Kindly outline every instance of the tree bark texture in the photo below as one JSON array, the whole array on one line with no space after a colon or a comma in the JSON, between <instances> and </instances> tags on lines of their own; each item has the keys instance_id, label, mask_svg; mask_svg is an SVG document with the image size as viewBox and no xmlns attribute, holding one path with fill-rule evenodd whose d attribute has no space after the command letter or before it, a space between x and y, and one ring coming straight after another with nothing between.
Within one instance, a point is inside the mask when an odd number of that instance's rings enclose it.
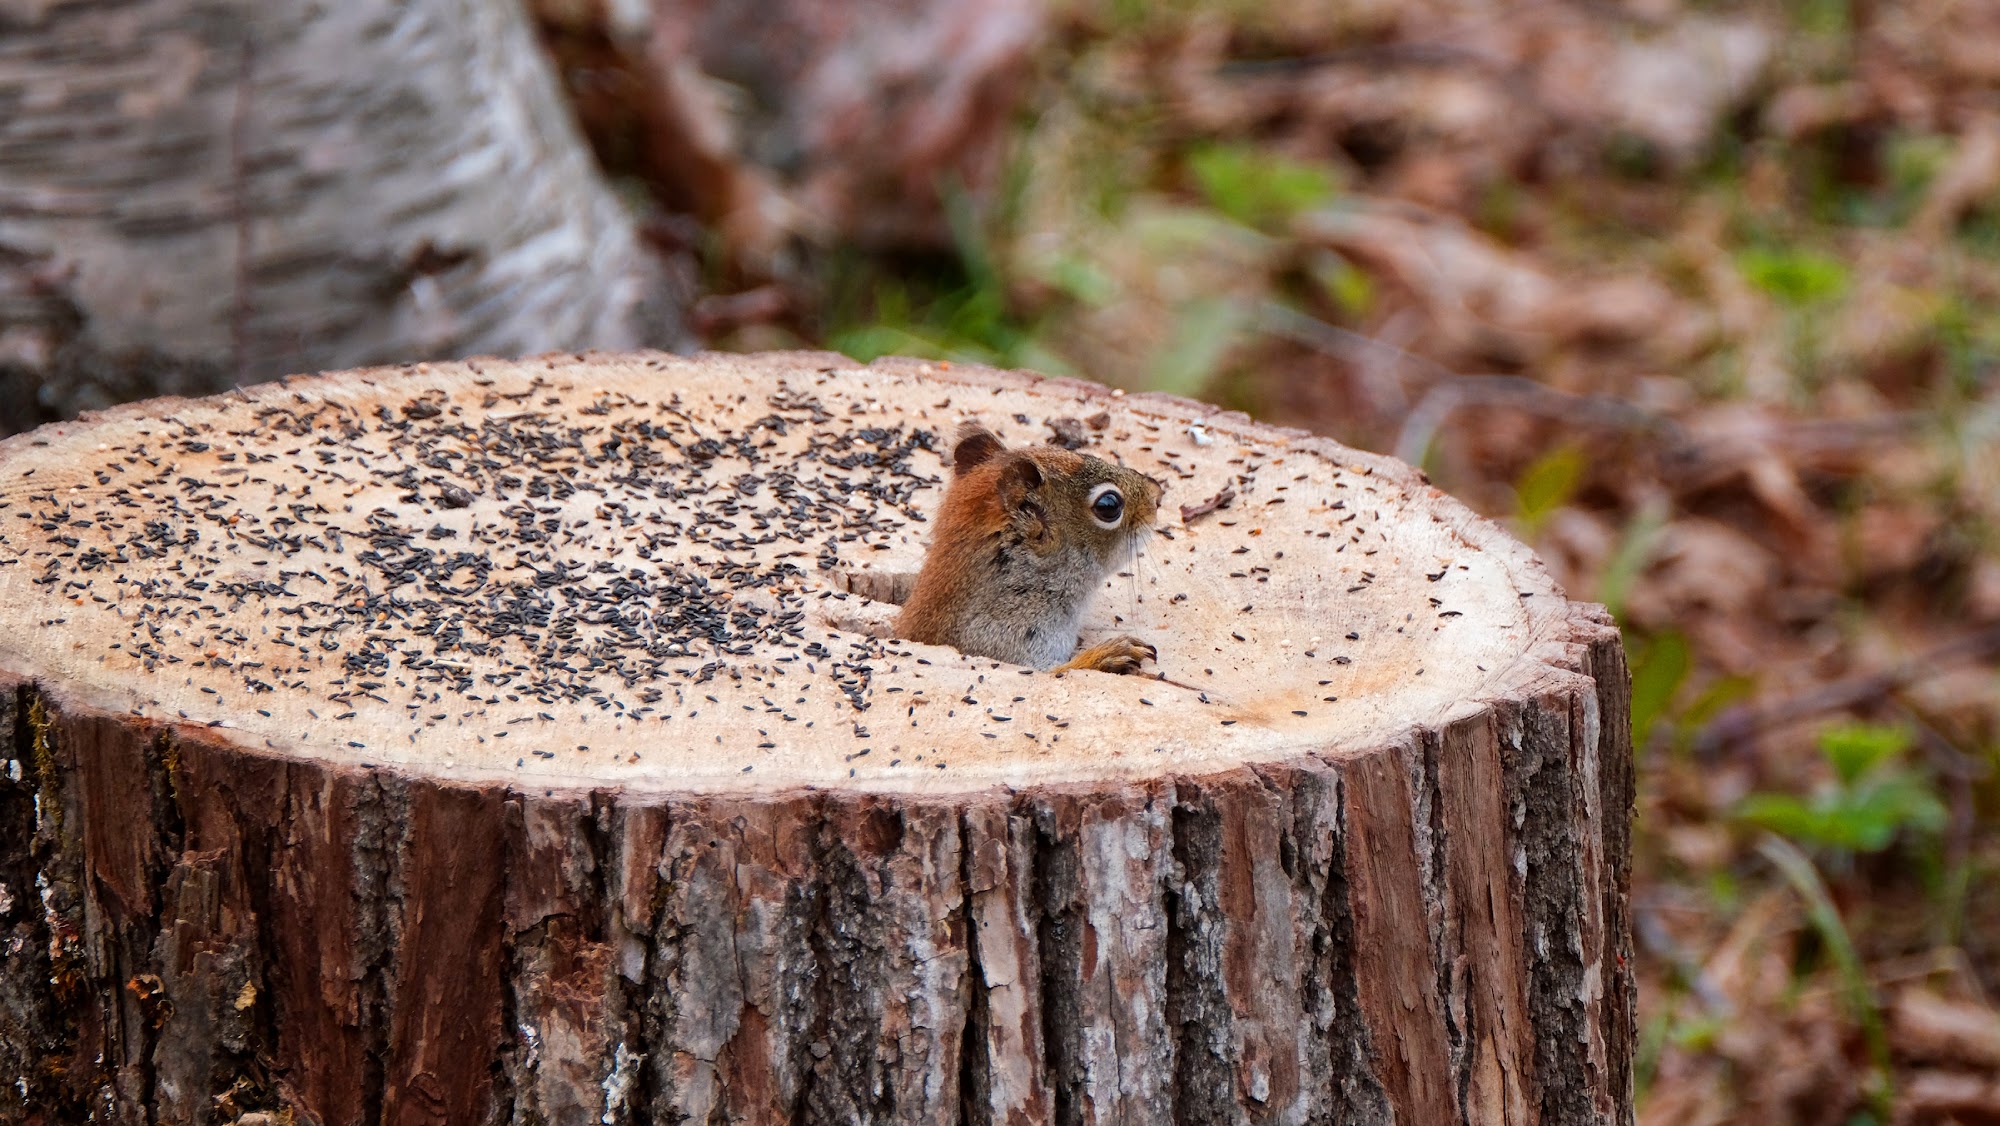
<instances>
[{"instance_id":1,"label":"tree bark texture","mask_svg":"<svg viewBox=\"0 0 2000 1126\"><path fill-rule=\"evenodd\" d=\"M1186 402L1010 373L789 354L758 357L609 356L352 373L287 381L229 399L141 404L0 443L0 584L22 632L0 659L0 1119L30 1122L228 1123L256 1113L322 1123L1629 1123L1634 1005L1627 904L1632 775L1623 651L1602 610L1566 601L1527 551L1395 462ZM264 543L253 473L274 474L354 540L336 558L356 575L397 540L387 520L466 529L546 479L576 487L581 508L539 498L557 552L607 551L646 495L668 511L726 499L742 526L757 499L722 460L755 449L764 479L810 489L808 450L849 480L922 480L913 509L936 503L942 460L917 437L972 413L1018 444L1050 419L1093 419L1103 452L1171 478L1166 531L1135 567L1148 593L1104 592L1085 629L1134 628L1159 645L1164 674L1210 685L1200 692L1137 677L1033 672L868 635L842 572L906 572L921 555L921 525L882 525L816 546L821 566L735 588L738 614L757 593L808 611L799 630L656 680L702 715L629 712L615 676L582 700L480 687L436 705L411 649L332 713L322 697L377 631L411 630L420 584L293 602L316 587L273 554L263 588L247 582ZM136 656L104 647L154 607L60 556L87 552L119 522L170 525L204 512L199 571L173 529L145 531L120 577L192 599L228 587L226 613L148 618L202 631ZM575 460L518 469L489 429L485 469L445 459L464 496L401 474L398 449L479 421L581 436ZM247 468L231 501L124 478L125 499L167 508L125 519L92 481L142 434L164 482ZM325 668L254 639L343 612L349 595L398 598L338 629ZM377 490L339 461L260 459L380 440ZM875 646L829 700L812 699L844 645ZM868 462L839 436L900 434L900 460ZM353 475L350 515L310 466ZM491 698L492 726L445 720ZM1210 512L1195 504L1227 481L1236 496ZM1271 643L1230 657L1234 634ZM276 433L276 409L312 425ZM296 682L261 662L300 660Z\"/></svg>"},{"instance_id":2,"label":"tree bark texture","mask_svg":"<svg viewBox=\"0 0 2000 1126\"><path fill-rule=\"evenodd\" d=\"M0 404L0 425L12 430L143 395L215 391L296 371L430 357L588 347L682 346L677 273L647 249L592 163L518 4L505 0L364 0L334 5L278 0L0 0Z\"/></svg>"}]
</instances>

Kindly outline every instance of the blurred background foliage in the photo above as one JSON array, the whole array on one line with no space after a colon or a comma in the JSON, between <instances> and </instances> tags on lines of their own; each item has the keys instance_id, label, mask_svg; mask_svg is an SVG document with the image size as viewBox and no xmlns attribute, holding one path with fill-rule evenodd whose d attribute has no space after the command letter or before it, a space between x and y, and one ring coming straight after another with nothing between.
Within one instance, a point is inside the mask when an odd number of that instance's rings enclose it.
<instances>
[{"instance_id":1,"label":"blurred background foliage","mask_svg":"<svg viewBox=\"0 0 2000 1126\"><path fill-rule=\"evenodd\" d=\"M663 276L654 305L634 301L585 345L688 339L716 349L830 348L860 359L894 353L1025 368L1192 396L1402 457L1534 546L1569 592L1608 606L1627 639L1639 778L1633 899L1640 982L1642 1123L2000 1123L2000 210L2000 0L1547 0L898 0L866 7L801 0L527 0L564 92L623 208L610 204L594 171L503 203L573 203L574 275L525 279L585 307ZM47 402L0 419L21 427L120 395L208 389L257 373L249 345L324 332L344 356L526 346L553 317L503 284L444 300L550 225L511 218L493 238L352 248L338 223L319 231L353 292L300 283L307 305L362 309L330 326L293 325L250 251L279 279L322 279L285 245L249 244L257 169L238 141L309 159L320 196L266 202L416 231L395 195L353 161L387 132L287 137L241 43L211 60L238 77L191 86L211 157L174 164L219 169L175 199L232 198L240 214L196 208L240 256L221 324L182 384L109 382L98 396L52 396L72 340L127 319L80 303L64 191L30 185L12 198L52 210L44 249L0 255L0 391L36 386ZM22 145L8 170L84 177L112 219L152 203L130 169L69 167ZM575 142L504 108L526 162ZM126 129L148 153L155 91L139 90ZM600 253L616 240L643 243L657 272ZM95 6L28 4L22 27ZM381 214L343 205L352 172ZM475 147L489 124L459 105Z\"/></svg>"},{"instance_id":2,"label":"blurred background foliage","mask_svg":"<svg viewBox=\"0 0 2000 1126\"><path fill-rule=\"evenodd\" d=\"M855 151L794 144L791 163L758 158L757 94L713 66L722 150L764 194L832 225L678 197L649 161L646 114L579 97L587 132L634 193L736 233L703 245L709 294L694 318L711 348L829 347L863 360L892 352L1037 370L1195 396L1421 462L1436 481L1532 542L1571 592L1606 602L1627 634L1641 780L1634 895L1643 986L1642 1123L2000 1122L2000 788L2000 374L2000 2L1547 3L1076 0L1051 6L994 1L907 13L894 33L845 26L830 49L981 98L940 97L921 128L895 108ZM544 26L574 91L645 85L591 5L542 0ZM842 159L892 171L901 189L871 198L821 191ZM810 97L763 110L793 137L815 137ZM903 136L974 137L972 152Z\"/></svg>"}]
</instances>

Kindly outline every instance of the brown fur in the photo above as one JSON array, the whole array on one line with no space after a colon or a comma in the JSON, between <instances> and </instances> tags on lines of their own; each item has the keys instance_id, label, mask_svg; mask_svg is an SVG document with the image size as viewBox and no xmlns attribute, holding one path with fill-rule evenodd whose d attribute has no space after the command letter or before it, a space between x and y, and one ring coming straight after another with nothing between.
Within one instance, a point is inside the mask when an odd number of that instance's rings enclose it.
<instances>
[{"instance_id":1,"label":"brown fur","mask_svg":"<svg viewBox=\"0 0 2000 1126\"><path fill-rule=\"evenodd\" d=\"M1104 643L1074 659L1076 620L1108 571L1125 557L1152 527L1162 487L1144 475L1103 460L1047 445L1009 450L986 428L970 423L962 428L953 455L954 477L936 519L933 539L913 593L898 618L898 635L913 641L954 646L964 652L1046 669L1087 668L1131 672L1153 649L1130 637ZM1123 495L1125 512L1117 528L1103 529L1089 515L1091 490L1106 482Z\"/></svg>"}]
</instances>

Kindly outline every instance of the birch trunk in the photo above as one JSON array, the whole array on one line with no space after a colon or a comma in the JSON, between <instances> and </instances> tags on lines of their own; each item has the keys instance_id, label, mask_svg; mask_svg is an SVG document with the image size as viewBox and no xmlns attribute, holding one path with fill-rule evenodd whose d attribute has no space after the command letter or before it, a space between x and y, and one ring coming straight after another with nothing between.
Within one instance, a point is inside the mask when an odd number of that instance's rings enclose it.
<instances>
[{"instance_id":1,"label":"birch trunk","mask_svg":"<svg viewBox=\"0 0 2000 1126\"><path fill-rule=\"evenodd\" d=\"M358 0L333 5L279 0L0 0L0 427L13 430L144 395L211 392L299 371L481 353L514 354L555 349L681 345L680 297L593 166L518 4L504 0Z\"/></svg>"}]
</instances>

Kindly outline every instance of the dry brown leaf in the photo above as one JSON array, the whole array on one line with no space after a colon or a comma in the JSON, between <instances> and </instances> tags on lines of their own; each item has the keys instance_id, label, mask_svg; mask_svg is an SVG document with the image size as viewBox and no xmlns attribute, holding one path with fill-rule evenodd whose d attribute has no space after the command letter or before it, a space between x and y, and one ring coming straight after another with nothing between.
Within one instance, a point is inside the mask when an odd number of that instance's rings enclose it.
<instances>
[{"instance_id":1,"label":"dry brown leaf","mask_svg":"<svg viewBox=\"0 0 2000 1126\"><path fill-rule=\"evenodd\" d=\"M1795 534L1811 535L1824 518L1801 486L1796 465L1799 453L1794 437L1794 424L1770 411L1737 402L1701 410L1683 423L1687 442L1670 481L1683 498L1739 482Z\"/></svg>"},{"instance_id":2,"label":"dry brown leaf","mask_svg":"<svg viewBox=\"0 0 2000 1126\"><path fill-rule=\"evenodd\" d=\"M1356 200L1300 219L1296 234L1334 249L1403 287L1422 303L1441 331L1443 351L1473 350L1496 332L1516 335L1537 332L1539 320L1561 293L1554 280L1524 258L1451 216L1395 202Z\"/></svg>"},{"instance_id":3,"label":"dry brown leaf","mask_svg":"<svg viewBox=\"0 0 2000 1126\"><path fill-rule=\"evenodd\" d=\"M1903 364L1921 368L1926 356L1939 347L1938 328L1941 316L1949 311L1948 268L1941 264L1937 247L1926 238L1912 238L1900 232L1893 236L1857 237L1851 250L1850 291L1815 336L1823 367L1834 374L1854 373L1882 380L1908 395L1908 379L1891 365ZM1826 414L1860 417L1830 404ZM1856 386L1855 382L1834 384L1840 391Z\"/></svg>"},{"instance_id":4,"label":"dry brown leaf","mask_svg":"<svg viewBox=\"0 0 2000 1126\"><path fill-rule=\"evenodd\" d=\"M1958 150L1946 168L1931 185L1917 214L1911 223L1911 233L1927 241L1940 240L1971 207L1988 200L2000 183L2000 122L1990 116L1981 116L1967 127L1960 136Z\"/></svg>"},{"instance_id":5,"label":"dry brown leaf","mask_svg":"<svg viewBox=\"0 0 2000 1126\"><path fill-rule=\"evenodd\" d=\"M1594 279L1558 278L1533 256L1511 249L1454 216L1404 202L1347 197L1340 206L1301 218L1294 229L1297 236L1335 250L1415 296L1436 328L1426 335L1426 350L1444 354L1505 352L1540 361L1559 347L1588 344L1663 344L1682 357L1708 336L1707 322L1653 278L1632 274ZM1670 353L1648 358L1664 362L1678 358Z\"/></svg>"},{"instance_id":6,"label":"dry brown leaf","mask_svg":"<svg viewBox=\"0 0 2000 1126\"><path fill-rule=\"evenodd\" d=\"M1872 107L1868 89L1859 82L1848 81L1839 83L1794 85L1779 91L1767 105L1764 115L1765 127L1777 136L1792 141L1833 127L1851 124L1864 118Z\"/></svg>"},{"instance_id":7,"label":"dry brown leaf","mask_svg":"<svg viewBox=\"0 0 2000 1126\"><path fill-rule=\"evenodd\" d=\"M2000 1013L1974 1002L1948 999L1926 989L1912 988L1901 991L1895 998L1889 1015L1892 1046L1901 1054L1920 1061L1969 1067L2000 1069Z\"/></svg>"},{"instance_id":8,"label":"dry brown leaf","mask_svg":"<svg viewBox=\"0 0 2000 1126\"><path fill-rule=\"evenodd\" d=\"M1665 622L1692 620L1701 611L1729 615L1756 615L1768 600L1779 573L1778 560L1766 545L1728 525L1710 519L1692 518L1675 521L1663 531L1644 585L1633 591L1630 606L1636 616L1644 604L1646 617Z\"/></svg>"},{"instance_id":9,"label":"dry brown leaf","mask_svg":"<svg viewBox=\"0 0 2000 1126\"><path fill-rule=\"evenodd\" d=\"M1975 561L1966 599L1966 611L1973 621L1982 623L2000 621L2000 559L1984 557Z\"/></svg>"},{"instance_id":10,"label":"dry brown leaf","mask_svg":"<svg viewBox=\"0 0 2000 1126\"><path fill-rule=\"evenodd\" d=\"M1938 1071L1921 1071L1908 1078L1898 1090L1896 1122L1908 1126L1970 1126L2000 1122L2000 1077L1993 1074Z\"/></svg>"},{"instance_id":11,"label":"dry brown leaf","mask_svg":"<svg viewBox=\"0 0 2000 1126\"><path fill-rule=\"evenodd\" d=\"M1677 1076L1663 1076L1638 1111L1637 1126L1721 1126L1733 1120L1719 1083L1712 1080L1700 1082L1684 1081L1676 1082Z\"/></svg>"},{"instance_id":12,"label":"dry brown leaf","mask_svg":"<svg viewBox=\"0 0 2000 1126\"><path fill-rule=\"evenodd\" d=\"M1624 42L1604 70L1606 108L1622 126L1660 145L1677 163L1692 160L1707 148L1719 123L1759 81L1777 40L1769 29L1749 19L1691 17L1677 22L1663 35Z\"/></svg>"},{"instance_id":13,"label":"dry brown leaf","mask_svg":"<svg viewBox=\"0 0 2000 1126\"><path fill-rule=\"evenodd\" d=\"M1618 532L1603 515L1575 507L1565 507L1551 514L1536 545L1565 588L1573 591L1588 590L1593 577L1601 574L1618 546Z\"/></svg>"},{"instance_id":14,"label":"dry brown leaf","mask_svg":"<svg viewBox=\"0 0 2000 1126\"><path fill-rule=\"evenodd\" d=\"M1868 575L1879 578L1908 572L1923 562L1942 523L1940 515L1917 500L1903 498L1864 506L1854 517L1854 541L1861 557L1859 563Z\"/></svg>"},{"instance_id":15,"label":"dry brown leaf","mask_svg":"<svg viewBox=\"0 0 2000 1126\"><path fill-rule=\"evenodd\" d=\"M1695 871L1718 870L1727 864L1736 853L1736 844L1730 832L1724 825L1712 823L1676 825L1665 831L1663 842L1668 853L1682 864Z\"/></svg>"},{"instance_id":16,"label":"dry brown leaf","mask_svg":"<svg viewBox=\"0 0 2000 1126\"><path fill-rule=\"evenodd\" d=\"M1753 1003L1780 995L1790 984L1790 941L1800 924L1795 902L1787 892L1774 889L1761 894L1740 913L1726 936L1716 946L1704 966L1705 977L1725 995Z\"/></svg>"},{"instance_id":17,"label":"dry brown leaf","mask_svg":"<svg viewBox=\"0 0 2000 1126\"><path fill-rule=\"evenodd\" d=\"M2000 6L1979 2L1922 5L1931 9L1931 14L1941 17L1932 42L1947 72L1953 76L1979 86L1990 86L2000 82Z\"/></svg>"}]
</instances>

